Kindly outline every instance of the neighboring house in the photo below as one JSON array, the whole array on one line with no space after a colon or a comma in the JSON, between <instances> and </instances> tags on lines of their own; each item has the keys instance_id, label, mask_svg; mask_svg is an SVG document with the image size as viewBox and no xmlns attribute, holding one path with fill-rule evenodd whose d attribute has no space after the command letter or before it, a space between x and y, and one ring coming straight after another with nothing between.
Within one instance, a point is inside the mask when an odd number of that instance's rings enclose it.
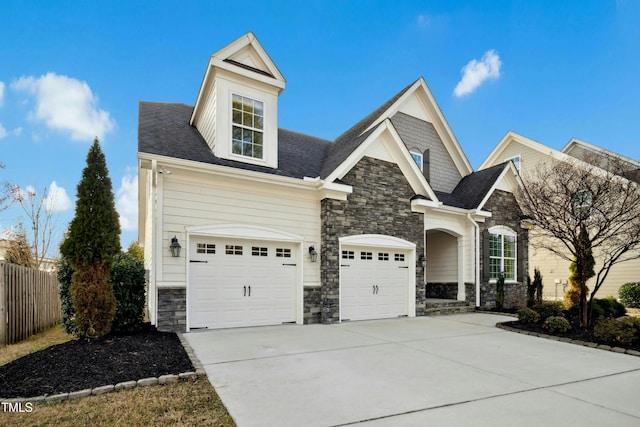
<instances>
[{"instance_id":1,"label":"neighboring house","mask_svg":"<svg viewBox=\"0 0 640 427\"><path fill-rule=\"evenodd\" d=\"M624 176L628 179L640 182L640 162L634 160L574 138L569 141L562 150L557 150L513 132L508 132L478 169L490 168L507 160L512 160L524 178L535 170L538 165L552 161L581 161L600 167L606 167L611 160L615 160L618 165L624 165ZM534 268L539 268L543 277L544 289L544 297L551 299L563 299L564 293L568 286L569 270L570 262L563 259L547 250L535 248L534 243L530 249L529 263L532 273ZM640 276L640 260L634 260L618 264L613 267L599 291L597 296L601 298L609 295L618 296L618 289L624 283L637 281ZM596 270L598 260L596 256Z\"/></svg>"},{"instance_id":2,"label":"neighboring house","mask_svg":"<svg viewBox=\"0 0 640 427\"><path fill-rule=\"evenodd\" d=\"M495 280L503 270L507 275L506 305L521 305L526 297L522 279L528 275L528 231L521 226L521 213L513 195L520 182L510 161L474 173L423 78L415 81L333 141L278 128L278 97L285 87L285 79L251 32L211 56L194 106L170 103L141 102L139 108L139 241L144 245L145 264L149 272L149 317L159 329L175 330L297 323L333 323L341 321L424 315L428 297L455 299L483 307L495 305ZM171 244L183 246L179 256L170 250Z\"/></svg>"}]
</instances>

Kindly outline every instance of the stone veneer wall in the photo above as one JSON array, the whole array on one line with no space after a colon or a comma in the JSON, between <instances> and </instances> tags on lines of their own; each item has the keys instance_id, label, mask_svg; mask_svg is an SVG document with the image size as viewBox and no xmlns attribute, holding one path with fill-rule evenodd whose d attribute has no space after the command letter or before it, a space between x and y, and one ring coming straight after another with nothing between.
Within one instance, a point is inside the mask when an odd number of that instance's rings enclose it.
<instances>
[{"instance_id":1,"label":"stone veneer wall","mask_svg":"<svg viewBox=\"0 0 640 427\"><path fill-rule=\"evenodd\" d=\"M426 283L426 298L445 299L457 299L458 287L458 283Z\"/></svg>"},{"instance_id":2,"label":"stone veneer wall","mask_svg":"<svg viewBox=\"0 0 640 427\"><path fill-rule=\"evenodd\" d=\"M157 317L156 326L159 331L182 332L186 331L186 288L158 288Z\"/></svg>"},{"instance_id":3,"label":"stone veneer wall","mask_svg":"<svg viewBox=\"0 0 640 427\"><path fill-rule=\"evenodd\" d=\"M321 287L305 287L303 293L304 304L303 313L303 324L321 323Z\"/></svg>"},{"instance_id":4,"label":"stone veneer wall","mask_svg":"<svg viewBox=\"0 0 640 427\"><path fill-rule=\"evenodd\" d=\"M334 323L339 321L339 265L340 259L338 238L342 237L363 234L379 234L388 235L407 240L416 244L416 256L424 252L424 225L423 214L411 212L410 200L415 194L407 182L400 169L395 163L364 157L340 180L345 184L353 186L353 192L346 201L327 199L321 200L321 323ZM416 315L423 315L425 306L425 289L422 270L416 267Z\"/></svg>"},{"instance_id":5,"label":"stone veneer wall","mask_svg":"<svg viewBox=\"0 0 640 427\"><path fill-rule=\"evenodd\" d=\"M487 262L488 242L485 236L488 229L494 226L506 226L514 230L517 234L517 283L505 283L505 308L517 307L526 305L526 278L529 274L528 256L529 242L529 231L521 227L522 212L513 194L500 190L496 190L489 199L483 209L492 212L492 217L486 219L485 223L480 223L481 244L480 253L481 288L480 307L494 307L496 299L496 283L489 283L489 274Z\"/></svg>"}]
</instances>

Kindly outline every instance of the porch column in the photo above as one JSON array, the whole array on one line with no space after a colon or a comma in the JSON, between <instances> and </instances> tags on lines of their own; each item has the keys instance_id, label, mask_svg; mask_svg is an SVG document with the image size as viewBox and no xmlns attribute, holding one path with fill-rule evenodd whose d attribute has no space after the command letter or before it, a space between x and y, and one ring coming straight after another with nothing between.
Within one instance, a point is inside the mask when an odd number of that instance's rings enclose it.
<instances>
[{"instance_id":1,"label":"porch column","mask_svg":"<svg viewBox=\"0 0 640 427\"><path fill-rule=\"evenodd\" d=\"M462 301L466 301L466 292L464 279L465 275L464 273L465 268L464 245L464 240L463 236L458 236L457 238L458 254L457 259L458 257L457 268L458 274L457 278L458 284L457 300Z\"/></svg>"}]
</instances>

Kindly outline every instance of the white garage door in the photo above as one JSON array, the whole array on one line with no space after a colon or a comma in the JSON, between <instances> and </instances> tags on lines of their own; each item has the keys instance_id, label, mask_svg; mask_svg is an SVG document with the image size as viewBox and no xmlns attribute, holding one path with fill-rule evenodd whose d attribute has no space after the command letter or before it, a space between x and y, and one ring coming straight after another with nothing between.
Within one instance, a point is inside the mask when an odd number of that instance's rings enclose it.
<instances>
[{"instance_id":1,"label":"white garage door","mask_svg":"<svg viewBox=\"0 0 640 427\"><path fill-rule=\"evenodd\" d=\"M353 246L342 245L340 272L341 287L340 292L342 320L361 320L387 318L408 315L409 261L409 251L384 248Z\"/></svg>"},{"instance_id":2,"label":"white garage door","mask_svg":"<svg viewBox=\"0 0 640 427\"><path fill-rule=\"evenodd\" d=\"M217 328L270 325L295 321L295 289L297 265L296 246L289 243L192 237L190 243L189 324L190 328Z\"/></svg>"}]
</instances>

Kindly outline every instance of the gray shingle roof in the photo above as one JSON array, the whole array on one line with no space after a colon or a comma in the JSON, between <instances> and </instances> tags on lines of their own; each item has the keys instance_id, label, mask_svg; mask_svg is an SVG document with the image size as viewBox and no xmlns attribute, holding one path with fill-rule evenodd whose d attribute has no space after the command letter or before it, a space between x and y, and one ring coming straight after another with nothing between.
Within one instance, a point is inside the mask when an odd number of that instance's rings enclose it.
<instances>
[{"instance_id":1,"label":"gray shingle roof","mask_svg":"<svg viewBox=\"0 0 640 427\"><path fill-rule=\"evenodd\" d=\"M296 178L311 177L318 177L325 154L330 141L279 128L278 135L278 142L279 168L275 169L219 158L214 155L205 141L195 127L191 126L189 122L193 107L183 104L171 103L139 102L138 147L138 152L153 154L206 163Z\"/></svg>"},{"instance_id":2,"label":"gray shingle roof","mask_svg":"<svg viewBox=\"0 0 640 427\"><path fill-rule=\"evenodd\" d=\"M278 145L279 167L275 169L215 157L208 145L196 128L189 124L193 110L192 106L176 103L139 102L138 147L139 152L259 172L300 179L304 177L318 177L325 178L349 156L376 128L363 132L374 122L416 82L405 88L355 125L341 135L334 142L284 129L278 129ZM504 169L506 163L487 169L472 173L461 180L452 193L436 192L437 196L445 205L468 209L476 209Z\"/></svg>"},{"instance_id":3,"label":"gray shingle roof","mask_svg":"<svg viewBox=\"0 0 640 427\"><path fill-rule=\"evenodd\" d=\"M508 161L494 166L490 168L474 172L464 177L458 184L452 193L436 192L437 198L446 205L466 209L474 209L478 207L507 165Z\"/></svg>"}]
</instances>

